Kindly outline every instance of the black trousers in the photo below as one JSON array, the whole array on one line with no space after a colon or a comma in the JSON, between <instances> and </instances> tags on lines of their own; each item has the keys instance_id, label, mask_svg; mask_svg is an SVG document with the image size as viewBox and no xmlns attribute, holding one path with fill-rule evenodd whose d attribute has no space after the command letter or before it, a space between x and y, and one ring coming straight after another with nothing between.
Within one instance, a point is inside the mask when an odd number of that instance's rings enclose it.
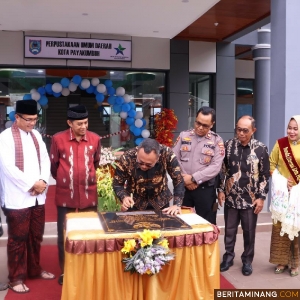
<instances>
[{"instance_id":1,"label":"black trousers","mask_svg":"<svg viewBox=\"0 0 300 300\"><path fill-rule=\"evenodd\" d=\"M255 242L255 238L257 219L258 215L254 213L254 208L242 209L229 208L226 204L224 208L225 230L224 242L226 251L223 257L223 261L230 262L234 259L235 255L234 250L238 228L239 223L241 222L241 226L243 231L244 251L241 256L242 262L247 264L251 264L253 260L254 254Z\"/></svg>"},{"instance_id":2,"label":"black trousers","mask_svg":"<svg viewBox=\"0 0 300 300\"><path fill-rule=\"evenodd\" d=\"M191 190L185 189L185 195L184 197L182 206L195 207L196 213L208 221L213 224L216 224L216 216L217 212L213 211L213 207L216 202L216 191L214 187L215 186L208 186L205 184L201 185L199 185L195 190Z\"/></svg>"},{"instance_id":3,"label":"black trousers","mask_svg":"<svg viewBox=\"0 0 300 300\"><path fill-rule=\"evenodd\" d=\"M75 212L77 208L73 208L57 206L57 229L58 237L57 242L58 248L59 262L62 275L64 272L64 257L65 259L64 250L64 236L65 222L66 214L68 213ZM93 211L97 212L97 206L93 207L89 207L84 209L78 209L78 212L82 212Z\"/></svg>"}]
</instances>

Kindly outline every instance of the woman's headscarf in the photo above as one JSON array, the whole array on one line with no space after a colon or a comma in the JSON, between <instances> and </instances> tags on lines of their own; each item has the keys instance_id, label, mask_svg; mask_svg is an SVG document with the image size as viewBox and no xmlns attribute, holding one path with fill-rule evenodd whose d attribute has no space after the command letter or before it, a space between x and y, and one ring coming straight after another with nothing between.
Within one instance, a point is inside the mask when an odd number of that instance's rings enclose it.
<instances>
[{"instance_id":1,"label":"woman's headscarf","mask_svg":"<svg viewBox=\"0 0 300 300\"><path fill-rule=\"evenodd\" d=\"M297 140L300 140L300 115L294 115L296 116L292 116L291 121L293 118L296 122L298 126L298 133Z\"/></svg>"}]
</instances>

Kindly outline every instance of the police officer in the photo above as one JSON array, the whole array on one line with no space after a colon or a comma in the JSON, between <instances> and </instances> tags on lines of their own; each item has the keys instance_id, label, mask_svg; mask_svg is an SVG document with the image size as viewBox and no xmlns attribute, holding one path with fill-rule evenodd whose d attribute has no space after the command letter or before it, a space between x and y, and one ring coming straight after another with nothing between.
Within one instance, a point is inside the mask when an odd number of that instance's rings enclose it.
<instances>
[{"instance_id":1,"label":"police officer","mask_svg":"<svg viewBox=\"0 0 300 300\"><path fill-rule=\"evenodd\" d=\"M224 155L224 144L222 138L217 134L211 130L215 122L215 110L209 107L201 107L197 113L194 128L186 131L181 132L174 146L173 150L179 160L183 175L186 190L182 206L195 207L196 213L207 220L212 224L216 224L216 194L215 183L216 177L220 171Z\"/></svg>"}]
</instances>

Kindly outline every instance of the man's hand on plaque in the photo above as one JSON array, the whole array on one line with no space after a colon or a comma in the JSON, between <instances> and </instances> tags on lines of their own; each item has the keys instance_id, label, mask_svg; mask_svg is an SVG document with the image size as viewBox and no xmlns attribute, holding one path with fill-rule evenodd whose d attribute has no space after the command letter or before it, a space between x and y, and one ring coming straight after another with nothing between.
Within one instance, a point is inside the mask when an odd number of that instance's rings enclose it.
<instances>
[{"instance_id":1,"label":"man's hand on plaque","mask_svg":"<svg viewBox=\"0 0 300 300\"><path fill-rule=\"evenodd\" d=\"M181 214L181 208L179 206L175 205L168 207L162 210L162 212L167 214L174 215Z\"/></svg>"},{"instance_id":2,"label":"man's hand on plaque","mask_svg":"<svg viewBox=\"0 0 300 300\"><path fill-rule=\"evenodd\" d=\"M133 207L134 203L133 199L130 197L124 197L122 203L122 208L121 206L122 211L127 211L128 209Z\"/></svg>"}]
</instances>

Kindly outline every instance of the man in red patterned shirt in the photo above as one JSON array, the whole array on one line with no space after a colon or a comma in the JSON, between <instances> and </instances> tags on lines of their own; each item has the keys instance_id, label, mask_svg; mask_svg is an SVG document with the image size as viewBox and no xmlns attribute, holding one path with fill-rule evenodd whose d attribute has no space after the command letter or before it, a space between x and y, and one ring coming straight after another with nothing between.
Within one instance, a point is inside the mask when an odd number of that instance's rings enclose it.
<instances>
[{"instance_id":1,"label":"man in red patterned shirt","mask_svg":"<svg viewBox=\"0 0 300 300\"><path fill-rule=\"evenodd\" d=\"M58 280L59 284L63 284L64 262L64 247L63 232L65 217L68 212L83 211L97 211L97 190L96 169L99 165L101 149L100 142L100 137L95 133L88 131L88 113L84 105L79 105L74 107L69 108L67 114L67 122L70 128L53 136L50 152L51 168L51 173L56 182L56 192L55 199L57 207L57 220L58 240L59 260L62 273Z\"/></svg>"}]
</instances>

